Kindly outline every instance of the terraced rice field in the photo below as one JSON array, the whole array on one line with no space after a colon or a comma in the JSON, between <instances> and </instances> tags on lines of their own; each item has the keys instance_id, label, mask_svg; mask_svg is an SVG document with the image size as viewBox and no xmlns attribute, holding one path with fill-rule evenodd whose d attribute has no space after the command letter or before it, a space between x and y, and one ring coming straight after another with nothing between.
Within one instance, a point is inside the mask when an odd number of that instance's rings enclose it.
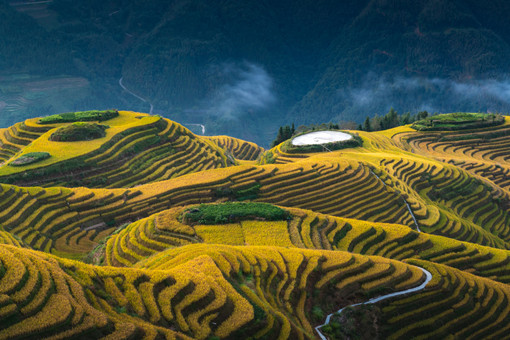
<instances>
[{"instance_id":1,"label":"terraced rice field","mask_svg":"<svg viewBox=\"0 0 510 340\"><path fill-rule=\"evenodd\" d=\"M106 256L105 260L108 265L119 266L131 266L144 259L167 249L171 249L194 243L218 244L239 246L254 245L313 249L338 250L367 255L375 255L397 260L420 259L468 271L480 276L504 283L510 283L510 251L450 239L446 237L421 233L403 225L368 222L325 215L302 209L286 208L291 214L292 218L287 221L245 221L216 225L200 225L190 226L179 221L179 216L189 207L179 207L167 210L128 225L108 239L105 250Z\"/></svg>"},{"instance_id":2,"label":"terraced rice field","mask_svg":"<svg viewBox=\"0 0 510 340\"><path fill-rule=\"evenodd\" d=\"M263 148L255 144L256 143L249 142L232 137L228 136L214 136L210 137L207 137L223 149L231 153L236 159L241 160L245 160L252 161L257 160L264 150Z\"/></svg>"},{"instance_id":3,"label":"terraced rice field","mask_svg":"<svg viewBox=\"0 0 510 340\"><path fill-rule=\"evenodd\" d=\"M5 183L13 183L25 186L35 185L47 186L129 187L176 177L186 174L230 165L236 161L227 159L224 150L210 140L196 136L179 124L162 118L121 111L119 117L105 122L110 124L106 137L97 140L84 142L53 142L48 140L54 128L64 124L44 125L38 124L36 118L5 129L1 138L0 160L5 163L0 169L0 179ZM45 161L28 166L14 168L8 165L9 161L25 153L42 151L49 152L52 156ZM248 149L248 157L255 155L257 150ZM246 156L243 150L239 155Z\"/></svg>"},{"instance_id":4,"label":"terraced rice field","mask_svg":"<svg viewBox=\"0 0 510 340\"><path fill-rule=\"evenodd\" d=\"M230 338L319 339L316 329L332 313L329 324L320 328L323 335L333 338L341 325L352 325L360 337L371 334L390 339L427 338L506 338L510 326L509 303L510 293L510 156L506 156L509 124L476 130L420 132L405 126L381 132L359 132L364 146L330 152L287 154L278 146L266 152L255 144L226 136L202 137L167 119L124 111L111 121L107 137L63 150L44 139L61 124L40 125L34 118L0 131L0 300L0 339L22 338L201 339ZM242 217L230 211L226 220L188 220L183 213L201 209L199 204L214 204L216 209L232 206L230 202L244 201ZM10 167L7 163L25 153L46 150L52 157L24 168ZM336 310L422 285L420 289L363 306L350 307L334 316ZM272 222L258 213L267 206L267 202L286 216ZM433 275L427 284L423 268Z\"/></svg>"},{"instance_id":5,"label":"terraced rice field","mask_svg":"<svg viewBox=\"0 0 510 340\"><path fill-rule=\"evenodd\" d=\"M365 167L353 169L345 165L342 177L342 166L332 164L299 166L290 164L284 167L267 166L261 167L246 166L229 168L230 175L226 175L226 170L216 169L205 176L201 173L186 175L173 180L139 186L133 189L39 188L24 188L8 185L1 185L0 200L7 209L0 213L0 221L6 230L17 235L35 249L79 253L91 250L103 231L166 209L173 206L220 201L231 198L241 198L255 195L255 201L274 203L282 205L314 209L321 212L355 218L360 216L369 220L412 225L412 218L400 196L387 190ZM327 181L321 182L321 174L326 174ZM345 185L355 178L352 188ZM367 182L371 183L368 188L363 185ZM356 201L365 196L361 203ZM355 191L360 190L364 195Z\"/></svg>"}]
</instances>

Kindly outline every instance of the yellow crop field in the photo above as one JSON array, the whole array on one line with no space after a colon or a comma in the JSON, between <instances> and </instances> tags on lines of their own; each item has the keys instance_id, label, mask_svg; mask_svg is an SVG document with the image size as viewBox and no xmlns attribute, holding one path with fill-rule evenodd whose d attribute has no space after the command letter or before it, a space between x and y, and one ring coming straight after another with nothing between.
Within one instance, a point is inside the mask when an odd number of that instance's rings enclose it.
<instances>
[{"instance_id":1,"label":"yellow crop field","mask_svg":"<svg viewBox=\"0 0 510 340\"><path fill-rule=\"evenodd\" d=\"M254 143L245 141L235 138L228 136L214 136L210 137L205 137L212 141L222 148L229 151L236 159L243 160L256 160L260 156L264 149Z\"/></svg>"},{"instance_id":2,"label":"yellow crop field","mask_svg":"<svg viewBox=\"0 0 510 340\"><path fill-rule=\"evenodd\" d=\"M43 125L33 118L0 131L0 237L0 338L125 338L170 339L263 338L299 339L356 337L348 329L382 338L504 338L510 328L510 158L509 123L470 130L416 131L410 125L377 132L357 132L364 143L359 147L301 154L281 144L265 152L258 145L227 136L198 137L179 124L157 116L121 111L119 116L106 121L106 137L84 142L51 142L47 138L64 123ZM24 166L8 166L8 161L37 150L51 153L50 158Z\"/></svg>"},{"instance_id":3,"label":"yellow crop field","mask_svg":"<svg viewBox=\"0 0 510 340\"><path fill-rule=\"evenodd\" d=\"M288 246L293 246L288 236L287 225L287 221L272 222L246 221L241 223L243 233L245 242L245 245L256 245L279 246L283 247Z\"/></svg>"},{"instance_id":4,"label":"yellow crop field","mask_svg":"<svg viewBox=\"0 0 510 340\"><path fill-rule=\"evenodd\" d=\"M239 223L233 223L235 224L211 225L198 225L194 227L197 234L205 243L214 244L239 245L245 245L246 243L244 234L243 229Z\"/></svg>"},{"instance_id":5,"label":"yellow crop field","mask_svg":"<svg viewBox=\"0 0 510 340\"><path fill-rule=\"evenodd\" d=\"M49 138L56 128L48 131L35 140L30 145L23 149L20 155L32 152L48 152L53 156L46 160L32 165L25 166L22 170L26 170L48 165L89 153L99 148L117 134L129 128L134 127L147 125L155 122L161 118L127 111L120 111L119 116L108 121L109 128L106 131L107 133L105 137L85 142L54 142L49 140ZM0 176L15 173L21 169L5 165L0 168ZM61 123L54 126L64 125ZM140 120L135 117L142 117Z\"/></svg>"},{"instance_id":6,"label":"yellow crop field","mask_svg":"<svg viewBox=\"0 0 510 340\"><path fill-rule=\"evenodd\" d=\"M20 139L17 144L5 149L6 158L16 159L25 155L37 153L48 153L49 158L21 166L10 166L8 159L0 169L0 177L11 183L26 185L35 180L45 187L60 185L67 186L108 187L127 187L166 179L204 170L231 165L236 162L226 157L226 151L208 138L196 136L179 124L157 116L124 111L120 111L119 116L104 122L109 124L104 137L85 141L75 142L50 141L49 137L60 127L70 123L63 123L40 126L44 131L38 134L32 133L34 139L24 142ZM77 182L77 176L68 176L71 169L81 174ZM43 184L40 179L47 177ZM14 132L27 134L18 130Z\"/></svg>"}]
</instances>

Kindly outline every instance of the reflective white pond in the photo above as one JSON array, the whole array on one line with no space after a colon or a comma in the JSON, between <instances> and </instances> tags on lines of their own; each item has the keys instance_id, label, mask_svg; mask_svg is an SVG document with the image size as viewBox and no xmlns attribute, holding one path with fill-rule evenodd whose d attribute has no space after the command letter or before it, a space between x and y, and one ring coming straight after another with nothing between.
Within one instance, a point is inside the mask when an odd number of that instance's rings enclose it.
<instances>
[{"instance_id":1,"label":"reflective white pond","mask_svg":"<svg viewBox=\"0 0 510 340\"><path fill-rule=\"evenodd\" d=\"M349 134L337 131L318 131L296 137L292 141L293 146L311 145L324 144L333 142L344 141L354 138Z\"/></svg>"}]
</instances>

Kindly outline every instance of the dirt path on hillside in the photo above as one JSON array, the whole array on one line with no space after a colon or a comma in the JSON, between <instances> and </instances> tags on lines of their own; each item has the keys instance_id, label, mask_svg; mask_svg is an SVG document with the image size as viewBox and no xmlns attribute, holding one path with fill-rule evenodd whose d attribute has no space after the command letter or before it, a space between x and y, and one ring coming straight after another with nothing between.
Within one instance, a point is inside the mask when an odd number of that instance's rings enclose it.
<instances>
[{"instance_id":1,"label":"dirt path on hillside","mask_svg":"<svg viewBox=\"0 0 510 340\"><path fill-rule=\"evenodd\" d=\"M350 305L340 309L334 313L329 314L326 318L325 323L314 328L322 340L329 340L322 333L319 329L330 323L331 317L336 314L340 314L345 308L352 307L360 305L369 304L373 304L386 299L419 291L424 289L429 282L432 278L432 274L428 271L420 267L416 267L423 271L426 276L426 280L419 286L402 291L388 294L375 298L369 300L365 302Z\"/></svg>"},{"instance_id":2,"label":"dirt path on hillside","mask_svg":"<svg viewBox=\"0 0 510 340\"><path fill-rule=\"evenodd\" d=\"M120 85L122 89L133 96L150 105L150 109L149 114L153 115L153 108L154 110L153 104L146 99L136 94L124 86L123 82L123 78L122 76L119 80L119 87Z\"/></svg>"}]
</instances>

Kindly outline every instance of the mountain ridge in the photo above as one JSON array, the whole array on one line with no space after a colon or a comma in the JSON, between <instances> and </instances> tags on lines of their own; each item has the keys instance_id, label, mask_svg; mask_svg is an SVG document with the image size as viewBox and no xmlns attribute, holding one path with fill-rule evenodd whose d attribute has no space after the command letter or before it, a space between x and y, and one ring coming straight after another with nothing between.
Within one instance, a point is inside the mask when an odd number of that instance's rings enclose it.
<instances>
[{"instance_id":1,"label":"mountain ridge","mask_svg":"<svg viewBox=\"0 0 510 340\"><path fill-rule=\"evenodd\" d=\"M453 110L507 112L509 99L503 95L509 69L506 61L510 55L508 32L503 19L510 9L504 1L492 0L485 6L469 0L451 2L433 0L410 3L403 1L310 2L247 2L240 4L230 1L213 4L186 0L172 1L129 2L117 1L77 3L63 0L55 0L47 6L55 18L53 25L37 27L37 21L24 14L11 15L6 19L25 18L32 23L19 32L11 32L17 24L5 25L5 37L12 37L13 42L3 48L6 75L22 72L15 65L17 50L34 30L41 31L44 49L54 49L43 53L36 49L21 53L33 59L25 64L33 75L82 77L89 83L76 89L75 100L65 98L58 103L47 103L24 92L18 93L29 102L15 102L22 107L9 112L11 125L36 113L36 102L42 115L57 110L77 111L100 107L128 107L139 111L146 110L144 103L126 93L117 84L122 76L130 89L152 103L157 113L174 120L204 124L213 134L227 134L266 145L278 126L294 121L297 125L333 121L354 121L359 123L368 115L386 113L392 106L400 112L424 110L446 112ZM273 101L261 95L261 88L255 85L262 75L264 90L273 94ZM73 56L72 62L55 60L64 52ZM45 69L41 69L37 54L54 59L44 63ZM249 96L240 98L238 88L248 92ZM3 2L4 10L14 13L7 2ZM3 100L9 103L12 97L7 92ZM384 89L391 91L381 96L376 95ZM455 99L464 92L462 100Z\"/></svg>"}]
</instances>

